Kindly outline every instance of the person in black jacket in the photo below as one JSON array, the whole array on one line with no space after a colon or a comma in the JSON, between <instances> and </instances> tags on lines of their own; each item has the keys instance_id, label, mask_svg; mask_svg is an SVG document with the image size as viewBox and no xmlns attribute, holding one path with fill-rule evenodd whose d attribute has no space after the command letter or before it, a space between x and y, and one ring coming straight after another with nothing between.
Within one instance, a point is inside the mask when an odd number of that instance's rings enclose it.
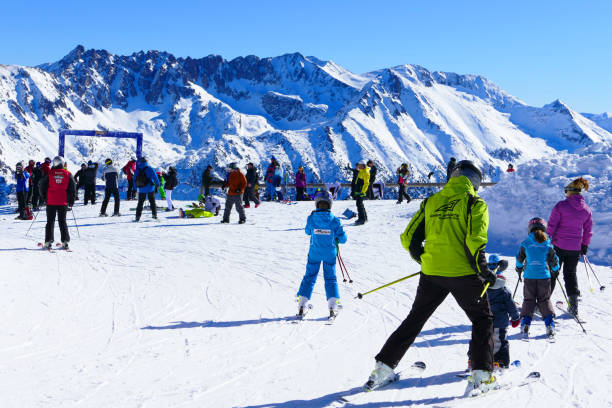
<instances>
[{"instance_id":1,"label":"person in black jacket","mask_svg":"<svg viewBox=\"0 0 612 408\"><path fill-rule=\"evenodd\" d=\"M351 170L353 175L351 183L351 192L350 196L355 199L355 195L357 178L359 171L357 168L352 168L349 163L348 165L347 163L346 169Z\"/></svg>"},{"instance_id":2,"label":"person in black jacket","mask_svg":"<svg viewBox=\"0 0 612 408\"><path fill-rule=\"evenodd\" d=\"M259 175L256 168L254 167L253 163L248 163L247 166L246 178L247 182L247 186L244 193L244 208L250 208L250 201L255 202L255 209L260 205L260 201L255 192L255 187L259 181Z\"/></svg>"},{"instance_id":3,"label":"person in black jacket","mask_svg":"<svg viewBox=\"0 0 612 408\"><path fill-rule=\"evenodd\" d=\"M91 161L89 161L83 179L83 184L85 189L84 204L86 206L89 200L93 204L95 204L96 196L96 175L97 177L98 164Z\"/></svg>"},{"instance_id":4,"label":"person in black jacket","mask_svg":"<svg viewBox=\"0 0 612 408\"><path fill-rule=\"evenodd\" d=\"M451 177L451 175L456 165L456 159L453 157L452 156L447 166L447 176L446 180L448 183L448 181Z\"/></svg>"},{"instance_id":5,"label":"person in black jacket","mask_svg":"<svg viewBox=\"0 0 612 408\"><path fill-rule=\"evenodd\" d=\"M177 187L178 183L177 171L174 166L169 166L168 172L164 174L165 183L164 188L166 196L167 206L166 211L173 211L174 209L172 199L172 191Z\"/></svg>"},{"instance_id":6,"label":"person in black jacket","mask_svg":"<svg viewBox=\"0 0 612 408\"><path fill-rule=\"evenodd\" d=\"M82 163L80 169L75 173L74 178L77 184L76 185L76 200L78 200L78 192L80 188L84 187L85 175L86 170L88 166L84 163Z\"/></svg>"},{"instance_id":7,"label":"person in black jacket","mask_svg":"<svg viewBox=\"0 0 612 408\"><path fill-rule=\"evenodd\" d=\"M32 175L32 190L33 188L32 202L33 210L37 212L42 201L39 189L39 184L44 176L42 169L42 164L39 162L37 162L33 170Z\"/></svg>"},{"instance_id":8,"label":"person in black jacket","mask_svg":"<svg viewBox=\"0 0 612 408\"><path fill-rule=\"evenodd\" d=\"M118 186L119 176L119 170L112 165L112 161L110 158L105 160L105 166L103 170L102 180L106 182L105 189L105 194L101 208L100 214L101 218L107 216L106 209L111 195L114 197L114 211L112 216L120 216L119 210L120 206L120 202Z\"/></svg>"},{"instance_id":9,"label":"person in black jacket","mask_svg":"<svg viewBox=\"0 0 612 408\"><path fill-rule=\"evenodd\" d=\"M373 185L376 179L377 170L376 166L372 160L368 160L367 162L367 166L370 167L370 183L367 192L367 198L371 200L374 200Z\"/></svg>"}]
</instances>

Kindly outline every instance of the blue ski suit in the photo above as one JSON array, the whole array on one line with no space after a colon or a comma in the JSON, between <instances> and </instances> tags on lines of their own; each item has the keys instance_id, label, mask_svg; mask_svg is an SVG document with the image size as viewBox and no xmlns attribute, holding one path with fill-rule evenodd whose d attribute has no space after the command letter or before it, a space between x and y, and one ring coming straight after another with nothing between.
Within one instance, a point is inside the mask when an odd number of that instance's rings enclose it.
<instances>
[{"instance_id":1,"label":"blue ski suit","mask_svg":"<svg viewBox=\"0 0 612 408\"><path fill-rule=\"evenodd\" d=\"M340 220L336 217L328 210L317 209L308 217L305 229L305 233L311 236L306 271L302 281L297 295L310 299L311 297L320 267L321 262L323 262L323 266L325 285L326 298L340 298L335 270L336 262L337 249L336 245L339 243L343 244L347 241L347 237L342 227Z\"/></svg>"}]
</instances>

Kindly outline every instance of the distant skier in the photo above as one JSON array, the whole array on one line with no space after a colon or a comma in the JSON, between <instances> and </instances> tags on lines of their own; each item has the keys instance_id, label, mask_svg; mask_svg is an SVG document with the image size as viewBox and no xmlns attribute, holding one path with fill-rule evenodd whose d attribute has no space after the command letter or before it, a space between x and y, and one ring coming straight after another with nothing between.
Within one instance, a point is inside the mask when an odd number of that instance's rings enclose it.
<instances>
[{"instance_id":1,"label":"distant skier","mask_svg":"<svg viewBox=\"0 0 612 408\"><path fill-rule=\"evenodd\" d=\"M580 293L576 273L577 265L581 255L586 255L592 236L592 229L593 223L591 211L585 201L582 191L589 191L589 181L581 177L574 180L565 187L566 199L557 203L549 216L547 232L551 239L563 270L563 276L566 290L569 301L569 311L574 315L578 316L578 297ZM551 276L552 293L558 275L558 271Z\"/></svg>"},{"instance_id":2,"label":"distant skier","mask_svg":"<svg viewBox=\"0 0 612 408\"><path fill-rule=\"evenodd\" d=\"M96 180L97 176L98 164L90 160L85 171L85 176L83 181L85 192L84 201L84 205L87 205L89 200L92 205L95 204L96 198Z\"/></svg>"},{"instance_id":3,"label":"distant skier","mask_svg":"<svg viewBox=\"0 0 612 408\"><path fill-rule=\"evenodd\" d=\"M234 204L239 215L239 224L242 224L246 222L246 217L242 202L242 195L247 184L247 180L240 170L236 163L232 163L228 166L230 171L227 183L224 187L227 187L228 189L222 223L229 223L230 219L230 213Z\"/></svg>"},{"instance_id":4,"label":"distant skier","mask_svg":"<svg viewBox=\"0 0 612 408\"><path fill-rule=\"evenodd\" d=\"M173 211L174 209L172 198L172 193L174 189L178 186L178 180L177 171L174 166L169 166L168 171L165 177L165 186L164 186L166 197L167 206L166 211Z\"/></svg>"},{"instance_id":5,"label":"distant skier","mask_svg":"<svg viewBox=\"0 0 612 408\"><path fill-rule=\"evenodd\" d=\"M16 182L16 192L18 204L18 209L19 215L16 219L25 220L30 219L26 215L26 210L28 193L30 174L25 170L22 162L18 162L15 167L14 178Z\"/></svg>"},{"instance_id":6,"label":"distant skier","mask_svg":"<svg viewBox=\"0 0 612 408\"><path fill-rule=\"evenodd\" d=\"M28 166L26 166L24 170L29 174L28 185L28 193L26 202L28 206L32 206L33 190L34 192L33 185L33 173L35 166L35 161L33 160L29 160Z\"/></svg>"},{"instance_id":7,"label":"distant skier","mask_svg":"<svg viewBox=\"0 0 612 408\"><path fill-rule=\"evenodd\" d=\"M275 157L272 155L270 163L267 168L265 176L266 186L266 190L265 195L268 201L273 201L275 196L274 180L275 170L278 163Z\"/></svg>"},{"instance_id":8,"label":"distant skier","mask_svg":"<svg viewBox=\"0 0 612 408\"><path fill-rule=\"evenodd\" d=\"M153 219L157 220L157 211L155 197L155 191L160 186L160 182L154 170L147 162L146 157L141 157L138 162L136 170L133 179L134 187L138 193L138 202L137 202L135 222L139 222L141 217L144 204L144 201L148 198L150 205Z\"/></svg>"},{"instance_id":9,"label":"distant skier","mask_svg":"<svg viewBox=\"0 0 612 408\"><path fill-rule=\"evenodd\" d=\"M516 270L520 278L523 273L524 291L524 298L521 310L521 330L526 337L529 333L534 311L536 307L540 310L547 329L547 336L554 337L553 307L550 300L551 292L551 273L559 271L559 261L552 244L546 233L546 221L537 217L531 219L528 224L528 238L522 242L516 258Z\"/></svg>"},{"instance_id":10,"label":"distant skier","mask_svg":"<svg viewBox=\"0 0 612 408\"><path fill-rule=\"evenodd\" d=\"M42 169L42 164L39 162L37 162L33 170L32 179L32 187L33 191L32 198L32 204L34 212L39 210L39 206L42 201L40 193L39 184L44 176Z\"/></svg>"},{"instance_id":11,"label":"distant skier","mask_svg":"<svg viewBox=\"0 0 612 408\"><path fill-rule=\"evenodd\" d=\"M68 171L64 169L64 159L60 156L56 156L52 162L52 167L49 171L49 174L42 179L39 186L41 195L47 203L46 209L47 221L45 231L45 236L44 247L50 250L54 239L54 231L55 219L57 217L60 230L61 242L64 249L68 249L70 238L66 220L66 216L68 209L74 205L74 201L76 189L76 184L73 177Z\"/></svg>"},{"instance_id":12,"label":"distant skier","mask_svg":"<svg viewBox=\"0 0 612 408\"><path fill-rule=\"evenodd\" d=\"M100 212L100 217L107 217L106 209L112 194L114 201L114 211L112 216L120 216L120 200L118 187L119 175L119 171L114 167L111 159L108 157L105 161L105 166L103 170L102 179L105 183L105 193Z\"/></svg>"},{"instance_id":13,"label":"distant skier","mask_svg":"<svg viewBox=\"0 0 612 408\"><path fill-rule=\"evenodd\" d=\"M357 166L358 173L357 178L355 184L355 190L354 195L358 212L358 218L354 225L361 225L365 224L368 220L366 211L363 202L367 191L369 186L370 180L369 168L362 162L358 162L356 168Z\"/></svg>"},{"instance_id":14,"label":"distant skier","mask_svg":"<svg viewBox=\"0 0 612 408\"><path fill-rule=\"evenodd\" d=\"M452 176L452 174L456 164L456 159L455 157L451 157L449 162L447 166L447 174L446 181L448 182Z\"/></svg>"},{"instance_id":15,"label":"distant skier","mask_svg":"<svg viewBox=\"0 0 612 408\"><path fill-rule=\"evenodd\" d=\"M494 344L493 351L493 356L494 364L501 368L508 368L510 363L510 350L509 343L507 339L507 329L511 320L512 327L515 328L520 324L520 316L511 294L506 287L506 279L502 272L508 267L508 262L500 259L498 255L493 254L489 256L488 266L489 270L496 272L497 279L494 285L489 287L487 292L490 306L494 318L493 325L493 340ZM467 356L471 355L471 344ZM468 367L472 364L468 360Z\"/></svg>"},{"instance_id":16,"label":"distant skier","mask_svg":"<svg viewBox=\"0 0 612 408\"><path fill-rule=\"evenodd\" d=\"M307 184L306 175L303 166L299 166L295 176L296 197L296 201L304 201L305 197L304 195Z\"/></svg>"},{"instance_id":17,"label":"distant skier","mask_svg":"<svg viewBox=\"0 0 612 408\"><path fill-rule=\"evenodd\" d=\"M284 171L282 167L279 163L276 163L274 170L273 182L277 201L283 201L284 199L284 195L282 191L282 188L281 183L282 185L284 175Z\"/></svg>"},{"instance_id":18,"label":"distant skier","mask_svg":"<svg viewBox=\"0 0 612 408\"><path fill-rule=\"evenodd\" d=\"M375 368L366 384L366 388L373 389L385 384L395 378L394 370L431 315L450 293L472 322L472 371L465 393L487 392L497 379L492 375L493 365L493 319L486 294L480 299L484 281L494 285L497 277L488 268L484 250L487 242L488 210L486 203L475 194L483 178L480 171L471 161L461 161L456 165L451 178L442 190L421 203L420 208L412 218L401 237L402 246L410 252L411 257L421 265L422 272L412 308L408 316L388 339L376 358Z\"/></svg>"},{"instance_id":19,"label":"distant skier","mask_svg":"<svg viewBox=\"0 0 612 408\"><path fill-rule=\"evenodd\" d=\"M351 198L355 199L356 186L357 178L359 173L359 169L357 168L357 164L355 168L352 168L350 164L347 164L346 169L351 171L352 173L351 189L351 193L350 194Z\"/></svg>"},{"instance_id":20,"label":"distant skier","mask_svg":"<svg viewBox=\"0 0 612 408\"><path fill-rule=\"evenodd\" d=\"M255 193L255 188L259 182L259 176L258 172L253 163L248 163L246 175L247 185L245 189L244 196L244 208L250 208L250 201L253 201L255 204L255 208L259 207L260 203L259 197Z\"/></svg>"},{"instance_id":21,"label":"distant skier","mask_svg":"<svg viewBox=\"0 0 612 408\"><path fill-rule=\"evenodd\" d=\"M376 166L372 160L368 160L366 164L369 169L370 176L369 185L367 192L367 198L370 200L374 200L375 196L373 190L374 184L376 180L377 171L377 167Z\"/></svg>"},{"instance_id":22,"label":"distant skier","mask_svg":"<svg viewBox=\"0 0 612 408\"><path fill-rule=\"evenodd\" d=\"M327 191L323 191L315 200L316 209L308 216L305 233L311 236L306 271L297 294L298 298L298 318L303 318L308 302L311 298L314 287L322 261L325 284L325 290L331 319L337 315L340 297L335 270L337 251L337 245L346 243L347 237L342 227L340 220L331 213L332 201L331 195Z\"/></svg>"},{"instance_id":23,"label":"distant skier","mask_svg":"<svg viewBox=\"0 0 612 408\"><path fill-rule=\"evenodd\" d=\"M51 168L51 164L52 160L48 157L46 157L42 165L43 174L46 176L48 175Z\"/></svg>"},{"instance_id":24,"label":"distant skier","mask_svg":"<svg viewBox=\"0 0 612 408\"><path fill-rule=\"evenodd\" d=\"M506 171L509 173L511 173L515 172L515 170L513 164L508 164L508 167Z\"/></svg>"},{"instance_id":25,"label":"distant skier","mask_svg":"<svg viewBox=\"0 0 612 408\"><path fill-rule=\"evenodd\" d=\"M211 165L208 165L204 172L203 171L201 181L200 194L201 200L210 195L210 186L214 183L224 183L224 180L221 180L213 176L212 172L213 168Z\"/></svg>"},{"instance_id":26,"label":"distant skier","mask_svg":"<svg viewBox=\"0 0 612 408\"><path fill-rule=\"evenodd\" d=\"M159 169L156 173L157 176L160 183L159 187L156 189L159 193L162 200L166 200L165 184L166 182L165 176L166 178L166 173L164 169Z\"/></svg>"},{"instance_id":27,"label":"distant skier","mask_svg":"<svg viewBox=\"0 0 612 408\"><path fill-rule=\"evenodd\" d=\"M87 164L83 163L82 163L80 169L75 173L74 178L77 184L76 187L76 200L79 200L78 195L79 189L84 188L85 182L85 175L87 167Z\"/></svg>"},{"instance_id":28,"label":"distant skier","mask_svg":"<svg viewBox=\"0 0 612 408\"><path fill-rule=\"evenodd\" d=\"M134 189L133 178L136 168L136 159L132 157L126 164L122 169L123 173L126 175L127 181L127 187L126 200L132 200L135 198L136 190Z\"/></svg>"},{"instance_id":29,"label":"distant skier","mask_svg":"<svg viewBox=\"0 0 612 408\"><path fill-rule=\"evenodd\" d=\"M406 186L410 172L409 171L407 163L402 163L402 165L397 169L398 179L399 191L397 204L401 204L405 197L407 203L411 202L411 198L406 192Z\"/></svg>"}]
</instances>

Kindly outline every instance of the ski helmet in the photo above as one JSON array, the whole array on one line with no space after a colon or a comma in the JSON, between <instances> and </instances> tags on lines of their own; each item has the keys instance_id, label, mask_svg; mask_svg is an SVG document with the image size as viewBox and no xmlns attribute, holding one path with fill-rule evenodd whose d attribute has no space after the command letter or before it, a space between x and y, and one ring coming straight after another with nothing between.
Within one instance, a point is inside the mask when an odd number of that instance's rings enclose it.
<instances>
[{"instance_id":1,"label":"ski helmet","mask_svg":"<svg viewBox=\"0 0 612 408\"><path fill-rule=\"evenodd\" d=\"M44 161L46 162L44 163L51 163L51 159L48 157L46 157Z\"/></svg>"},{"instance_id":2,"label":"ski helmet","mask_svg":"<svg viewBox=\"0 0 612 408\"><path fill-rule=\"evenodd\" d=\"M237 170L238 168L238 166L236 162L233 162L229 164L228 167L231 170Z\"/></svg>"},{"instance_id":3,"label":"ski helmet","mask_svg":"<svg viewBox=\"0 0 612 408\"><path fill-rule=\"evenodd\" d=\"M488 265L487 263L488 268L492 270L498 267L499 264L501 260L499 256L496 254L492 254L489 256Z\"/></svg>"},{"instance_id":4,"label":"ski helmet","mask_svg":"<svg viewBox=\"0 0 612 408\"><path fill-rule=\"evenodd\" d=\"M537 217L535 217L530 220L528 224L528 234L532 233L533 231L538 229L545 232L547 227L547 224L545 220L541 218Z\"/></svg>"},{"instance_id":5,"label":"ski helmet","mask_svg":"<svg viewBox=\"0 0 612 408\"><path fill-rule=\"evenodd\" d=\"M87 167L87 164L86 163L82 163L81 165L82 169L83 167Z\"/></svg>"},{"instance_id":6,"label":"ski helmet","mask_svg":"<svg viewBox=\"0 0 612 408\"><path fill-rule=\"evenodd\" d=\"M23 168L23 164L22 162L18 162L16 165L16 169L18 170L22 170Z\"/></svg>"},{"instance_id":7,"label":"ski helmet","mask_svg":"<svg viewBox=\"0 0 612 408\"><path fill-rule=\"evenodd\" d=\"M53 159L52 163L52 167L56 168L63 168L64 166L64 160L61 156L57 156Z\"/></svg>"},{"instance_id":8,"label":"ski helmet","mask_svg":"<svg viewBox=\"0 0 612 408\"><path fill-rule=\"evenodd\" d=\"M471 160L462 160L457 163L454 168L452 172L451 177L456 177L463 176L467 177L470 181L475 191L478 190L482 181L482 173Z\"/></svg>"},{"instance_id":9,"label":"ski helmet","mask_svg":"<svg viewBox=\"0 0 612 408\"><path fill-rule=\"evenodd\" d=\"M112 163L112 159L108 158L105 160L105 164L107 165L111 165Z\"/></svg>"},{"instance_id":10,"label":"ski helmet","mask_svg":"<svg viewBox=\"0 0 612 408\"><path fill-rule=\"evenodd\" d=\"M330 210L332 207L333 200L331 196L327 190L323 190L323 191L318 192L316 197L315 200L315 205L318 209L318 204L321 202L327 202Z\"/></svg>"}]
</instances>

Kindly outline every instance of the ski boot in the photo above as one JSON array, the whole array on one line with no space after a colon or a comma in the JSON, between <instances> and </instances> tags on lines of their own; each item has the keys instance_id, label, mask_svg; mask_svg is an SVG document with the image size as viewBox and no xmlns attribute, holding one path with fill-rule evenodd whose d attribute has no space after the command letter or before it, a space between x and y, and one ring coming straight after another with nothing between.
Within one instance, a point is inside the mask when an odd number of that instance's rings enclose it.
<instances>
[{"instance_id":1,"label":"ski boot","mask_svg":"<svg viewBox=\"0 0 612 408\"><path fill-rule=\"evenodd\" d=\"M185 213L183 209L181 208L179 208L179 217L181 218L185 218Z\"/></svg>"},{"instance_id":2,"label":"ski boot","mask_svg":"<svg viewBox=\"0 0 612 408\"><path fill-rule=\"evenodd\" d=\"M67 250L69 249L69 242L67 241L63 241L62 244L62 249Z\"/></svg>"},{"instance_id":3,"label":"ski boot","mask_svg":"<svg viewBox=\"0 0 612 408\"><path fill-rule=\"evenodd\" d=\"M51 250L52 248L52 241L48 241L44 243L43 246L44 249Z\"/></svg>"},{"instance_id":4,"label":"ski boot","mask_svg":"<svg viewBox=\"0 0 612 408\"><path fill-rule=\"evenodd\" d=\"M473 370L471 374L468 378L468 384L466 388L465 395L471 397L479 395L487 392L490 390L499 388L499 383L497 382L497 378L493 376L491 372L483 370Z\"/></svg>"},{"instance_id":5,"label":"ski boot","mask_svg":"<svg viewBox=\"0 0 612 408\"><path fill-rule=\"evenodd\" d=\"M296 316L297 320L303 320L307 313L310 308L308 304L309 299L304 296L298 296L297 300L298 302L298 312Z\"/></svg>"},{"instance_id":6,"label":"ski boot","mask_svg":"<svg viewBox=\"0 0 612 408\"><path fill-rule=\"evenodd\" d=\"M333 297L329 299L328 300L328 306L330 314L329 315L328 320L329 322L333 322L341 310L342 309L342 305L340 303L338 298Z\"/></svg>"},{"instance_id":7,"label":"ski boot","mask_svg":"<svg viewBox=\"0 0 612 408\"><path fill-rule=\"evenodd\" d=\"M113 213L112 216L113 217L120 217L121 215L118 211L117 213Z\"/></svg>"},{"instance_id":8,"label":"ski boot","mask_svg":"<svg viewBox=\"0 0 612 408\"><path fill-rule=\"evenodd\" d=\"M373 370L364 386L364 390L368 392L385 385L396 380L397 376L393 369L384 363L379 361L376 361L375 369Z\"/></svg>"},{"instance_id":9,"label":"ski boot","mask_svg":"<svg viewBox=\"0 0 612 408\"><path fill-rule=\"evenodd\" d=\"M105 213L101 213L100 212L99 217L107 217L107 214Z\"/></svg>"},{"instance_id":10,"label":"ski boot","mask_svg":"<svg viewBox=\"0 0 612 408\"><path fill-rule=\"evenodd\" d=\"M568 312L572 315L578 318L578 296L576 295L571 295L573 296L569 296L569 303Z\"/></svg>"},{"instance_id":11,"label":"ski boot","mask_svg":"<svg viewBox=\"0 0 612 408\"><path fill-rule=\"evenodd\" d=\"M240 224L244 224L246 221L246 219L240 219L238 223Z\"/></svg>"}]
</instances>

